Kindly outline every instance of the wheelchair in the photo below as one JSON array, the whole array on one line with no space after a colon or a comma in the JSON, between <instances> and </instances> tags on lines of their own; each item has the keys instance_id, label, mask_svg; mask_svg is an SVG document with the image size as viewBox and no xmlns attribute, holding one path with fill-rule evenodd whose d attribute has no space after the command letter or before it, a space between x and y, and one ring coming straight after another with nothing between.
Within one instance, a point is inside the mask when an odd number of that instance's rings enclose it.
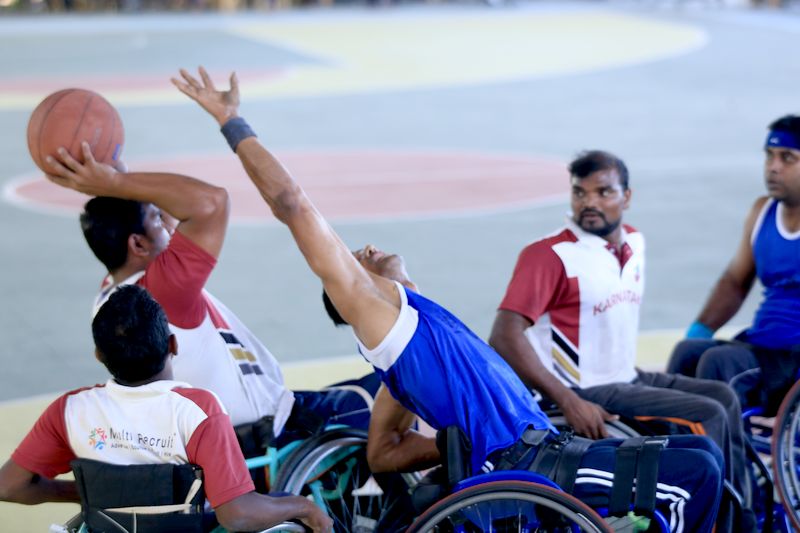
<instances>
[{"instance_id":1,"label":"wheelchair","mask_svg":"<svg viewBox=\"0 0 800 533\"><path fill-rule=\"evenodd\" d=\"M406 533L434 532L439 533L500 533L545 531L554 533L569 532L616 532L669 531L669 525L664 517L654 509L649 517L639 516L632 512L609 516L609 508L593 509L565 491L551 479L536 472L517 470L498 470L473 476L469 475L470 440L454 426L438 432L437 445L444 460L444 465L428 474L412 493L414 504L418 511L425 507Z\"/></svg>"},{"instance_id":2,"label":"wheelchair","mask_svg":"<svg viewBox=\"0 0 800 533\"><path fill-rule=\"evenodd\" d=\"M791 531L800 531L800 381L796 381L782 401L772 427L770 451L776 488L788 521L791 525Z\"/></svg>"},{"instance_id":3,"label":"wheelchair","mask_svg":"<svg viewBox=\"0 0 800 533\"><path fill-rule=\"evenodd\" d=\"M797 448L797 444L791 445L792 418L796 416L797 404L800 400L800 388L795 385L785 394L779 409L763 407L768 403L763 397L759 398L752 395L760 390L759 372L742 374L729 383L743 402L742 416L746 438L746 452L750 467L753 507L757 517L760 531L767 533L773 532L788 533L800 530L800 510L797 501L796 490L792 486L797 484L798 472L791 473L793 450ZM755 407L748 404L762 404Z\"/></svg>"},{"instance_id":4,"label":"wheelchair","mask_svg":"<svg viewBox=\"0 0 800 533\"><path fill-rule=\"evenodd\" d=\"M421 479L419 473L407 473L371 474L366 459L367 431L350 428L334 428L326 431L303 442L283 463L272 490L311 497L334 520L334 530L338 533L392 531L402 531L410 524L408 491Z\"/></svg>"},{"instance_id":5,"label":"wheelchair","mask_svg":"<svg viewBox=\"0 0 800 533\"><path fill-rule=\"evenodd\" d=\"M225 529L215 523L213 513L204 512L205 496L202 486L202 469L192 464L114 465L88 459L75 459L71 464L81 501L81 513L68 522L61 530L66 533L112 532L123 533L142 531L164 533L226 533ZM285 522L260 531L260 533L303 533L308 530L301 523Z\"/></svg>"},{"instance_id":6,"label":"wheelchair","mask_svg":"<svg viewBox=\"0 0 800 533\"><path fill-rule=\"evenodd\" d=\"M269 448L264 455L245 460L250 470L264 470L272 492L300 494L312 499L334 520L334 530L338 532L369 531L400 531L391 525L401 521L410 522L408 516L396 513L402 507L394 505L398 499L407 498L408 489L420 476L412 474L405 475L371 476L366 461L366 431L333 425L308 439L291 443L279 449ZM117 466L82 459L76 461L74 472L82 492L82 518L74 521L66 531L87 531L84 521L95 531L210 531L224 533L224 529L209 524L209 513L202 513L203 490L193 496L192 505L186 508L186 498L192 481L190 473L200 469L192 465L151 465ZM147 489L144 494L129 494L112 491L95 492L89 489L99 481L97 471L113 476L112 481L100 485L122 487L130 484L129 477L152 471L158 474L145 474ZM303 526L295 523L285 523L265 531L272 533L306 531ZM125 509L112 512L115 525L96 513L90 515L89 510L95 507L110 516L106 509ZM170 524L175 519L181 524L176 528ZM89 468L88 480L83 471Z\"/></svg>"}]
</instances>

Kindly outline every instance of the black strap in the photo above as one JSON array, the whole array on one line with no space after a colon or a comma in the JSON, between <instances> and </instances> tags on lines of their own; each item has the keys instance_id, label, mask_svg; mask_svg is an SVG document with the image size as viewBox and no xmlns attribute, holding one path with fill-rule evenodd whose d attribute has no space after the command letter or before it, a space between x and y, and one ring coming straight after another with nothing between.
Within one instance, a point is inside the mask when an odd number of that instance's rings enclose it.
<instances>
[{"instance_id":1,"label":"black strap","mask_svg":"<svg viewBox=\"0 0 800 533\"><path fill-rule=\"evenodd\" d=\"M616 451L616 458L614 472L614 478L609 505L609 515L618 516L627 514L630 509L635 479L635 490L634 511L650 516L655 508L659 458L660 452L667 444L669 440L665 437L633 437L622 442Z\"/></svg>"},{"instance_id":2,"label":"black strap","mask_svg":"<svg viewBox=\"0 0 800 533\"><path fill-rule=\"evenodd\" d=\"M581 458L593 442L590 440L575 436L573 431L566 430L559 433L555 438L541 447L529 468L530 471L539 473L553 480L566 492L572 492Z\"/></svg>"},{"instance_id":3,"label":"black strap","mask_svg":"<svg viewBox=\"0 0 800 533\"><path fill-rule=\"evenodd\" d=\"M609 505L609 515L616 516L627 514L630 509L632 491L635 477L639 448L646 437L635 437L626 440L617 447L613 481Z\"/></svg>"},{"instance_id":4,"label":"black strap","mask_svg":"<svg viewBox=\"0 0 800 533\"><path fill-rule=\"evenodd\" d=\"M634 503L634 512L647 515L651 515L655 508L659 466L659 460L660 454L666 443L666 439L654 440L651 438L644 442L640 450L637 467L636 480L636 487Z\"/></svg>"},{"instance_id":5,"label":"black strap","mask_svg":"<svg viewBox=\"0 0 800 533\"><path fill-rule=\"evenodd\" d=\"M563 446L556 469L554 481L567 493L572 493L581 459L593 442L592 440L579 437L574 437Z\"/></svg>"},{"instance_id":6,"label":"black strap","mask_svg":"<svg viewBox=\"0 0 800 533\"><path fill-rule=\"evenodd\" d=\"M551 434L549 430L536 430L529 426L516 442L501 452L494 465L494 470L507 470L512 469L521 464L526 465L531 461L527 458L532 454L537 452L540 446Z\"/></svg>"}]
</instances>

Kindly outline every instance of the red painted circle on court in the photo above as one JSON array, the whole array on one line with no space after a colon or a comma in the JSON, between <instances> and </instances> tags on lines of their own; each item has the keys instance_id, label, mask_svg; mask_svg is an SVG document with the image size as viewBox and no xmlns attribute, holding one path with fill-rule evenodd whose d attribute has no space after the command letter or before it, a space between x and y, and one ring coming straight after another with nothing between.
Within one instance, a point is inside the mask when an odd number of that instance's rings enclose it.
<instances>
[{"instance_id":1,"label":"red painted circle on court","mask_svg":"<svg viewBox=\"0 0 800 533\"><path fill-rule=\"evenodd\" d=\"M545 158L459 152L351 151L338 149L334 151L279 151L275 154L291 172L323 214L332 220L370 220L463 214L520 208L563 197L568 192L568 176L563 162ZM260 221L271 219L272 215L233 154L173 157L169 159L129 161L130 170L175 172L192 176L227 188L231 196L233 220ZM85 196L52 184L42 177L17 181L5 196L21 204L70 213L76 213L86 200Z\"/></svg>"}]
</instances>

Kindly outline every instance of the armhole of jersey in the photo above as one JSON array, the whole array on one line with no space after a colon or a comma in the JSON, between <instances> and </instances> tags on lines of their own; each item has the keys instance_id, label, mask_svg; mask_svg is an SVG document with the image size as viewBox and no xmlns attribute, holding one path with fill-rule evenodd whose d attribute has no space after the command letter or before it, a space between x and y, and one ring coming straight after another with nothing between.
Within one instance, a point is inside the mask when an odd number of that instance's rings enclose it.
<instances>
[{"instance_id":1,"label":"armhole of jersey","mask_svg":"<svg viewBox=\"0 0 800 533\"><path fill-rule=\"evenodd\" d=\"M417 310L409 305L405 288L399 283L395 281L401 302L400 311L396 321L388 333L376 348L369 350L357 339L359 350L368 362L383 371L388 370L399 357L410 341L416 331L419 319Z\"/></svg>"},{"instance_id":2,"label":"armhole of jersey","mask_svg":"<svg viewBox=\"0 0 800 533\"><path fill-rule=\"evenodd\" d=\"M750 242L752 248L763 224L765 217L775 200L773 198L769 198L765 203L760 212L757 218L750 236Z\"/></svg>"}]
</instances>

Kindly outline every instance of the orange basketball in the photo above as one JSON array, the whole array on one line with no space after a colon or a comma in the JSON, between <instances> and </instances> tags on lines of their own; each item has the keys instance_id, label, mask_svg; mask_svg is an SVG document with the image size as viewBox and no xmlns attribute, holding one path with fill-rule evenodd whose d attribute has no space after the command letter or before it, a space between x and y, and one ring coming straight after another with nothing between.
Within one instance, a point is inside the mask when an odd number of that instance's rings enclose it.
<instances>
[{"instance_id":1,"label":"orange basketball","mask_svg":"<svg viewBox=\"0 0 800 533\"><path fill-rule=\"evenodd\" d=\"M96 160L113 165L120 157L124 141L124 129L118 113L110 103L97 93L81 89L64 89L48 96L35 108L28 123L27 136L29 151L36 165L46 173L52 170L44 159L49 155L55 156L57 148L62 147L66 148L72 157L83 163L81 147L83 141L87 141Z\"/></svg>"}]
</instances>

